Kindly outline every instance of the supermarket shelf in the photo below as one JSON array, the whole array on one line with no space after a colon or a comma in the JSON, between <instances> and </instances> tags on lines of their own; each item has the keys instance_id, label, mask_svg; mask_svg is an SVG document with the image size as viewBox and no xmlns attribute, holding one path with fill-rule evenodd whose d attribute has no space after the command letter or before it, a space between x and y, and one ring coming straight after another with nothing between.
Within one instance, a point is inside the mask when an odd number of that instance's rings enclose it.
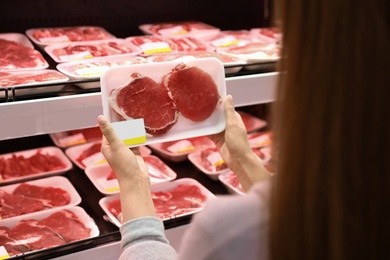
<instances>
[{"instance_id":1,"label":"supermarket shelf","mask_svg":"<svg viewBox=\"0 0 390 260\"><path fill-rule=\"evenodd\" d=\"M1 140L58 132L95 126L97 125L96 120L97 116L102 113L101 92L92 93L30 100L0 103L0 120L1 124L0 139ZM227 92L233 96L236 107L273 102L277 72L272 72L230 77L226 78Z\"/></svg>"}]
</instances>

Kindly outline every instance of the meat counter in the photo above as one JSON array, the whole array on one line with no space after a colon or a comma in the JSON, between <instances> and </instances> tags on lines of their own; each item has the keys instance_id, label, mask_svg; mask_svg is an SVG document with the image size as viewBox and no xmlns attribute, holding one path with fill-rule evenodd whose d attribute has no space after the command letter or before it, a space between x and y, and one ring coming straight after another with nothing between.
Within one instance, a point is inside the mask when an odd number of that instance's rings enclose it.
<instances>
[{"instance_id":1,"label":"meat counter","mask_svg":"<svg viewBox=\"0 0 390 260\"><path fill-rule=\"evenodd\" d=\"M269 26L272 12L272 2L267 0L246 0L237 8L220 1L170 1L142 1L132 2L116 0L108 5L103 1L88 1L66 0L54 1L46 0L35 3L31 1L20 0L4 3L0 33L11 32L25 33L28 28L97 24L119 37L141 34L137 25L148 22L157 22L179 20L200 20L227 30ZM64 83L43 84L16 89L11 87L0 89L0 120L1 124L0 139L0 154L54 145L48 134L68 130L96 126L96 116L101 113L101 101L99 88L82 89L77 86L80 84L97 83L97 80L74 80ZM61 259L84 252L100 252L112 244L116 251L119 247L120 235L118 227L108 221L98 202L104 195L97 190L82 170L73 164L73 168L63 174L74 186L82 199L79 205L93 218L100 232L98 236L30 254L14 259ZM244 70L226 75L227 93L233 95L236 107L258 114L264 115L267 105L258 105L273 102L273 94L277 76L274 62L267 64L261 63L256 70ZM211 179L194 166L190 161L176 162L164 160L178 175L177 179L192 178L198 181L214 194L227 194L228 191L222 183ZM190 222L191 215L164 221L168 236ZM49 62L49 68L55 68L55 63L46 53L44 55ZM37 94L30 94L37 89L42 90Z\"/></svg>"}]
</instances>

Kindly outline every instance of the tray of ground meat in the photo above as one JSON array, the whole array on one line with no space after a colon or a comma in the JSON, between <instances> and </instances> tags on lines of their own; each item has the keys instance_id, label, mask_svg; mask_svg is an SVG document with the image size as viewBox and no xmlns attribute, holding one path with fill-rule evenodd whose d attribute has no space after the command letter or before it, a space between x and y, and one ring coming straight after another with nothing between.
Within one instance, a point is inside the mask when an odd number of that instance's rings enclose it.
<instances>
[{"instance_id":1,"label":"tray of ground meat","mask_svg":"<svg viewBox=\"0 0 390 260\"><path fill-rule=\"evenodd\" d=\"M193 214L200 211L204 208L206 201L212 199L216 199L216 196L196 180L189 178L184 178L176 180L167 183L163 183L154 185L151 187L152 195L157 217L163 220L173 219L179 217ZM121 226L122 218L119 194L103 197L99 202L99 204L109 218L110 222L119 227Z\"/></svg>"},{"instance_id":2,"label":"tray of ground meat","mask_svg":"<svg viewBox=\"0 0 390 260\"><path fill-rule=\"evenodd\" d=\"M101 140L83 144L70 147L65 150L65 153L73 163L77 165L80 169L84 170L87 167L100 164L107 162L101 152ZM139 147L141 155L150 155L151 151L148 147L144 146Z\"/></svg>"},{"instance_id":3,"label":"tray of ground meat","mask_svg":"<svg viewBox=\"0 0 390 260\"><path fill-rule=\"evenodd\" d=\"M106 162L105 164L95 165L86 168L85 172L87 176L98 190L105 195L110 195L120 193L119 184L116 178L115 174L109 165ZM158 157L151 155L145 155L143 157L149 174L150 180L152 186L158 184L171 181L177 178L177 174L173 170L160 159Z\"/></svg>"},{"instance_id":4,"label":"tray of ground meat","mask_svg":"<svg viewBox=\"0 0 390 260\"><path fill-rule=\"evenodd\" d=\"M96 224L90 216L86 213L84 209L78 206L70 206L65 208L61 208L32 213L27 216L21 216L10 219L5 219L0 222L0 237L1 245L4 246L10 256L15 256L23 254L27 256L31 252L37 253L38 251L74 242L79 241L98 236L100 232Z\"/></svg>"},{"instance_id":5,"label":"tray of ground meat","mask_svg":"<svg viewBox=\"0 0 390 260\"><path fill-rule=\"evenodd\" d=\"M35 212L40 211L69 206L76 206L81 202L81 198L73 186L68 179L62 176L54 176L21 183L8 185L0 187L0 219L7 219Z\"/></svg>"},{"instance_id":6,"label":"tray of ground meat","mask_svg":"<svg viewBox=\"0 0 390 260\"><path fill-rule=\"evenodd\" d=\"M26 181L24 180L46 177L53 175L63 174L64 173L72 168L72 164L71 162L60 148L52 146L44 147L10 153L0 155L0 186L8 183Z\"/></svg>"},{"instance_id":7,"label":"tray of ground meat","mask_svg":"<svg viewBox=\"0 0 390 260\"><path fill-rule=\"evenodd\" d=\"M44 49L49 55L52 59L58 63L74 61L83 60L89 60L94 58L103 57L113 57L122 55L126 54L130 54L135 56L141 53L141 49L123 39L111 39L109 40L87 41L58 44L47 45Z\"/></svg>"},{"instance_id":8,"label":"tray of ground meat","mask_svg":"<svg viewBox=\"0 0 390 260\"><path fill-rule=\"evenodd\" d=\"M103 113L109 121L125 129L127 127L133 131L135 129L133 123L143 121L144 134L140 133L138 144L146 145L159 142L165 142L213 134L220 132L225 128L225 114L223 110L223 100L226 96L226 86L224 68L220 60L214 58L193 59L184 63L172 61L146 64L137 64L130 66L111 68L102 75L101 80Z\"/></svg>"},{"instance_id":9,"label":"tray of ground meat","mask_svg":"<svg viewBox=\"0 0 390 260\"><path fill-rule=\"evenodd\" d=\"M188 158L198 169L204 173L210 178L214 180L218 180L218 175L224 173L230 171L230 170L222 158L216 147L211 148L207 148L188 154Z\"/></svg>"},{"instance_id":10,"label":"tray of ground meat","mask_svg":"<svg viewBox=\"0 0 390 260\"><path fill-rule=\"evenodd\" d=\"M179 162L187 160L189 154L202 149L210 147L215 147L214 141L205 136L200 136L198 137L190 138L167 142L152 144L148 146L159 156L170 161Z\"/></svg>"},{"instance_id":11,"label":"tray of ground meat","mask_svg":"<svg viewBox=\"0 0 390 260\"><path fill-rule=\"evenodd\" d=\"M0 35L0 71L31 70L39 70L48 68L49 64L38 50L35 50L32 44L27 37L22 34L16 33L4 33Z\"/></svg>"},{"instance_id":12,"label":"tray of ground meat","mask_svg":"<svg viewBox=\"0 0 390 260\"><path fill-rule=\"evenodd\" d=\"M62 27L40 28L33 28L26 30L26 34L30 39L32 41L39 46L44 47L51 44L70 42L88 41L101 40L112 39L116 38L116 37L103 28L95 26L75 26L73 27Z\"/></svg>"}]
</instances>

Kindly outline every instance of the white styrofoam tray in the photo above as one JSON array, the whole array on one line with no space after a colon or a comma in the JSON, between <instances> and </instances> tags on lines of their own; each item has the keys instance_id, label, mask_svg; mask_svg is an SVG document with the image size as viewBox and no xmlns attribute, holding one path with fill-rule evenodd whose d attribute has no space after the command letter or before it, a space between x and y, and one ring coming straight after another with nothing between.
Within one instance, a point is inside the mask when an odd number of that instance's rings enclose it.
<instances>
[{"instance_id":1,"label":"white styrofoam tray","mask_svg":"<svg viewBox=\"0 0 390 260\"><path fill-rule=\"evenodd\" d=\"M157 154L161 157L170 161L175 162L181 162L187 160L188 155L193 152L197 151L197 150L209 147L215 147L215 146L214 142L207 137L205 136L199 136L201 137L190 138L181 140L173 141L168 143L169 145L167 148L170 146L174 146L183 141L187 142L188 141L192 144L193 148L193 149L183 151L179 152L172 152L167 149L163 149L165 148L163 147L167 145L167 143L157 143L149 145L150 148Z\"/></svg>"},{"instance_id":2,"label":"white styrofoam tray","mask_svg":"<svg viewBox=\"0 0 390 260\"><path fill-rule=\"evenodd\" d=\"M124 39L115 38L115 39L104 40L88 41L75 42L58 44L47 45L44 49L51 58L57 63L68 62L79 60L86 60L90 61L93 59L103 57L117 57L123 55L131 55L135 56L141 53L141 49L134 45ZM90 45L95 46L109 42L113 42L126 47L132 51L128 53L110 55L106 56L101 56L95 57L88 52L88 56L86 53L86 56L75 54L77 56L73 57L71 53L71 55L64 57L59 57L53 53L57 49L61 49L70 46L69 47Z\"/></svg>"},{"instance_id":3,"label":"white styrofoam tray","mask_svg":"<svg viewBox=\"0 0 390 260\"><path fill-rule=\"evenodd\" d=\"M202 194L206 196L206 201L212 199L218 198L210 191L201 184L196 180L191 178L181 178L183 179L178 179L170 182L157 184L150 187L152 192L169 191L175 188L181 184L192 185L198 186L202 193ZM110 222L119 227L121 226L121 222L109 211L108 206L111 202L115 200L119 200L120 198L119 194L108 196L100 199L99 204L108 217ZM184 216L191 215L198 212L204 208L200 208L190 212L176 216L174 217L179 217ZM166 218L161 220L167 220Z\"/></svg>"},{"instance_id":4,"label":"white styrofoam tray","mask_svg":"<svg viewBox=\"0 0 390 260\"><path fill-rule=\"evenodd\" d=\"M45 42L38 39L33 35L34 31L43 29L44 30L59 29L70 28L79 29L83 29L88 27L92 27L98 30L99 30L107 36L106 40L107 39L115 39L116 37L103 28L102 27L94 26L76 26L74 27L59 27L39 28L31 28L27 30L26 29L26 34L30 40L34 42L34 43L42 48L43 48L48 45L53 44L67 42L71 42L70 38L65 37L65 38L60 35L58 36L60 37L54 37L47 39L48 41Z\"/></svg>"},{"instance_id":5,"label":"white styrofoam tray","mask_svg":"<svg viewBox=\"0 0 390 260\"><path fill-rule=\"evenodd\" d=\"M42 147L34 149L20 151L4 154L0 154L0 158L6 159L11 158L15 155L16 156L23 156L26 158L33 156L37 151L41 151L44 154L48 154L52 156L56 156L65 166L61 169L44 172L14 178L5 180L1 180L0 184L1 186L7 183L21 182L22 181L39 178L62 174L71 169L72 169L72 164L71 162L60 148L52 146L48 146L46 147Z\"/></svg>"},{"instance_id":6,"label":"white styrofoam tray","mask_svg":"<svg viewBox=\"0 0 390 260\"><path fill-rule=\"evenodd\" d=\"M78 218L87 228L91 229L89 238L96 237L100 235L100 231L94 220L88 215L84 209L79 206L67 206L69 207L56 208L44 211L32 213L28 215L27 219L25 215L13 218L1 220L0 225L11 229L19 223L20 221L28 219L30 220L41 220L57 212L64 210L68 210L74 213ZM31 252L23 253L26 255L32 252L38 252L42 250L36 250ZM81 241L83 240L78 240Z\"/></svg>"},{"instance_id":7,"label":"white styrofoam tray","mask_svg":"<svg viewBox=\"0 0 390 260\"><path fill-rule=\"evenodd\" d=\"M179 115L177 122L167 133L160 136L156 136L146 135L146 142L141 145L147 145L155 143L177 140L218 133L224 130L226 120L222 101L226 96L226 86L224 68L220 60L213 58L198 59L190 60L185 63L190 66L196 66L210 74L216 85L221 99L216 108L209 118L201 122L193 122ZM164 62L145 64L137 64L130 66L111 68L104 72L101 78L101 86L103 113L111 123L120 121L110 107L108 100L110 92L114 89L121 86L129 80L131 74L136 72L149 77L157 82L161 82L161 78L168 73L181 62L174 61Z\"/></svg>"},{"instance_id":8,"label":"white styrofoam tray","mask_svg":"<svg viewBox=\"0 0 390 260\"><path fill-rule=\"evenodd\" d=\"M231 171L229 168L226 168L222 170L218 171L212 171L205 168L203 166L200 162L201 162L201 154L203 150L200 150L189 154L188 157L189 161L201 171L207 175L207 176L213 180L218 180L218 176L221 174Z\"/></svg>"},{"instance_id":9,"label":"white styrofoam tray","mask_svg":"<svg viewBox=\"0 0 390 260\"><path fill-rule=\"evenodd\" d=\"M95 165L85 168L85 172L87 176L94 185L102 194L107 195L111 195L120 193L119 184L117 179L107 180L107 177L111 171L111 168L108 163L104 163L106 164ZM152 157L159 160L162 164L163 163L168 175L164 178L156 178L150 177L151 185L153 186L162 183L169 182L177 178L177 174L171 168L161 161L158 157L151 155L145 156L146 157Z\"/></svg>"},{"instance_id":10,"label":"white styrofoam tray","mask_svg":"<svg viewBox=\"0 0 390 260\"><path fill-rule=\"evenodd\" d=\"M68 192L70 196L70 199L69 204L62 206L54 207L57 208L61 208L79 205L82 200L80 196L74 187L68 179L62 176L52 176L54 177L49 177L30 181L22 182L24 183L41 187L50 187L59 188ZM22 183L18 183L16 184L8 185L0 187L0 190L2 190L9 193L13 193L13 191ZM30 213L24 215L26 219ZM47 210L51 210L49 209L44 209Z\"/></svg>"},{"instance_id":11,"label":"white styrofoam tray","mask_svg":"<svg viewBox=\"0 0 390 260\"><path fill-rule=\"evenodd\" d=\"M244 192L238 188L233 186L229 181L229 176L233 174L234 174L231 170L230 172L224 173L219 175L218 178L228 190L231 194L234 194L245 195L245 192Z\"/></svg>"}]
</instances>

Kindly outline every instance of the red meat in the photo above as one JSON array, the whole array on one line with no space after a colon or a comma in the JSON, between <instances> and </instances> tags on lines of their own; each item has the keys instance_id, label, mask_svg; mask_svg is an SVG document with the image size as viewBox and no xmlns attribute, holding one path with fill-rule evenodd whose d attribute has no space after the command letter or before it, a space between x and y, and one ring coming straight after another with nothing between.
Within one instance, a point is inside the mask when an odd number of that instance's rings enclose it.
<instances>
[{"instance_id":1,"label":"red meat","mask_svg":"<svg viewBox=\"0 0 390 260\"><path fill-rule=\"evenodd\" d=\"M23 197L24 196L10 194L0 189L0 217L3 219L17 216L38 211L42 210L45 208L44 204L40 201L36 199Z\"/></svg>"},{"instance_id":2,"label":"red meat","mask_svg":"<svg viewBox=\"0 0 390 260\"><path fill-rule=\"evenodd\" d=\"M10 237L10 229L6 227L2 226L0 226L0 245L4 246L7 251L11 256L19 254L26 252L27 252L31 249L26 245L20 244L18 244L16 240Z\"/></svg>"},{"instance_id":3,"label":"red meat","mask_svg":"<svg viewBox=\"0 0 390 260\"><path fill-rule=\"evenodd\" d=\"M178 114L175 105L169 96L167 90L150 78L137 73L133 73L130 80L123 85L111 91L109 99L109 103L111 107L123 120L143 118L146 132L153 135L160 135L166 133L177 122Z\"/></svg>"},{"instance_id":4,"label":"red meat","mask_svg":"<svg viewBox=\"0 0 390 260\"><path fill-rule=\"evenodd\" d=\"M70 41L84 41L99 40L111 38L109 34L103 30L97 27L65 27L61 28L53 28L37 29L32 32L32 34L35 38L39 40L43 38L50 38L62 36L67 36Z\"/></svg>"},{"instance_id":5,"label":"red meat","mask_svg":"<svg viewBox=\"0 0 390 260\"><path fill-rule=\"evenodd\" d=\"M13 194L23 196L27 198L31 198L38 199L42 201L46 207L52 207L63 206L69 204L70 200L70 195L67 191L60 188L52 187L42 187L25 183L21 183L13 192Z\"/></svg>"},{"instance_id":6,"label":"red meat","mask_svg":"<svg viewBox=\"0 0 390 260\"><path fill-rule=\"evenodd\" d=\"M101 142L93 144L91 146L82 152L76 160L78 162L82 165L87 166L82 163L82 162L84 159L90 156L99 152L100 152L101 146Z\"/></svg>"},{"instance_id":7,"label":"red meat","mask_svg":"<svg viewBox=\"0 0 390 260\"><path fill-rule=\"evenodd\" d=\"M73 212L67 210L63 210L53 214L46 218L41 220L40 223L43 225L45 225L53 230L57 233L60 234L63 239L67 242L77 241L83 239L90 237L91 229L85 226Z\"/></svg>"},{"instance_id":8,"label":"red meat","mask_svg":"<svg viewBox=\"0 0 390 260\"><path fill-rule=\"evenodd\" d=\"M29 247L33 250L37 250L65 244L65 242L60 235L56 233L50 228L42 224L36 220L21 220L16 226L12 228L10 234L12 238L16 240L19 245L24 245Z\"/></svg>"},{"instance_id":9,"label":"red meat","mask_svg":"<svg viewBox=\"0 0 390 260\"><path fill-rule=\"evenodd\" d=\"M185 117L195 122L203 121L210 117L220 100L220 96L217 87L210 74L195 66L188 66L183 63L181 63L174 68L171 72L163 76L162 83L170 92L173 100L179 112Z\"/></svg>"}]
</instances>

